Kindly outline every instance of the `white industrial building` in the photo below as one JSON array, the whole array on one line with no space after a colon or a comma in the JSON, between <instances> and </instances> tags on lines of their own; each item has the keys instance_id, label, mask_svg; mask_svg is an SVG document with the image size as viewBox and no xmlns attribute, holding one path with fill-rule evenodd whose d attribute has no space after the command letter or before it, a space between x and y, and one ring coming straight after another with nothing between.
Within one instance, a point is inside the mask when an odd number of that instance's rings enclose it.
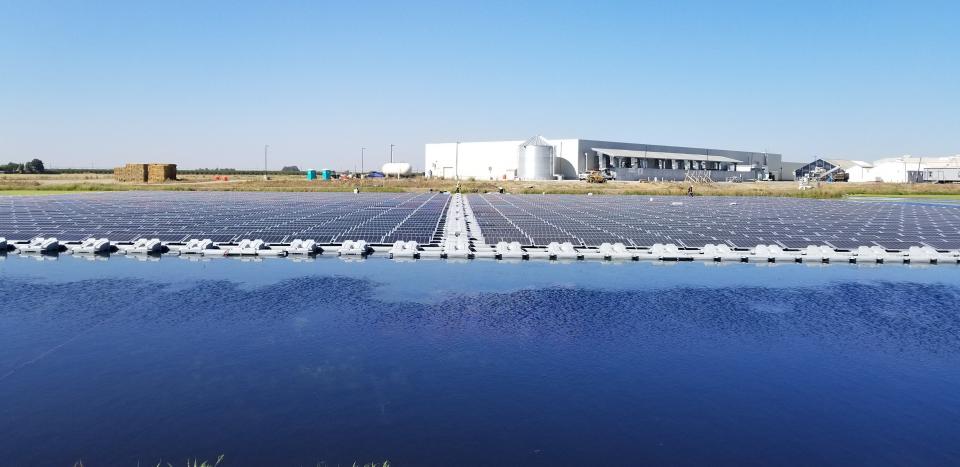
<instances>
[{"instance_id":1,"label":"white industrial building","mask_svg":"<svg viewBox=\"0 0 960 467\"><path fill-rule=\"evenodd\" d=\"M919 172L925 169L927 163L939 158L919 158L908 156L902 156L900 157L888 158L880 159L874 162L872 168L862 177L855 179L851 178L851 181L858 182L870 182L903 183L919 181Z\"/></svg>"},{"instance_id":2,"label":"white industrial building","mask_svg":"<svg viewBox=\"0 0 960 467\"><path fill-rule=\"evenodd\" d=\"M873 181L895 183L926 181L940 181L945 182L956 181L956 169L960 168L960 155L940 157L927 157L905 156L876 160L873 168L865 181Z\"/></svg>"},{"instance_id":3,"label":"white industrial building","mask_svg":"<svg viewBox=\"0 0 960 467\"><path fill-rule=\"evenodd\" d=\"M641 144L580 139L548 139L539 136L526 140L442 143L425 145L425 173L427 177L452 179L509 180L517 179L526 180L578 179L579 174L593 170L609 170L620 180L683 180L690 172L719 181L733 179L747 180L784 178L780 154Z\"/></svg>"},{"instance_id":4,"label":"white industrial building","mask_svg":"<svg viewBox=\"0 0 960 467\"><path fill-rule=\"evenodd\" d=\"M960 155L956 156L945 158L927 164L922 174L923 180L928 182L951 183L955 183L960 182Z\"/></svg>"},{"instance_id":5,"label":"white industrial building","mask_svg":"<svg viewBox=\"0 0 960 467\"><path fill-rule=\"evenodd\" d=\"M960 155L945 157L916 157L907 155L898 157L880 159L874 162L840 159L818 159L797 169L795 173L796 179L815 172L822 179L831 179L836 174L845 174L843 178L850 182L911 183L925 181L938 181L942 182L955 181L955 175L960 167Z\"/></svg>"},{"instance_id":6,"label":"white industrial building","mask_svg":"<svg viewBox=\"0 0 960 467\"><path fill-rule=\"evenodd\" d=\"M874 165L866 161L839 159L816 159L813 162L803 165L795 170L795 179L806 177L814 179L833 181L848 181L855 182L866 181L870 175L870 171L874 169Z\"/></svg>"}]
</instances>

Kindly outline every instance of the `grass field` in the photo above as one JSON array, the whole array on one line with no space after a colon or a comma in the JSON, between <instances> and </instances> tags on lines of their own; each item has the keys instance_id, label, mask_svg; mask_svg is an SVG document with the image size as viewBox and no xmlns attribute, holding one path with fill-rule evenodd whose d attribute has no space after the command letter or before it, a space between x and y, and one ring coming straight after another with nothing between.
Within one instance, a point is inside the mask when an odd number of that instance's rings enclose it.
<instances>
[{"instance_id":1,"label":"grass field","mask_svg":"<svg viewBox=\"0 0 960 467\"><path fill-rule=\"evenodd\" d=\"M405 192L452 191L456 189L457 181L421 178L309 181L298 175L279 175L265 181L261 176L230 176L228 181L218 181L207 175L183 175L180 180L161 184L125 183L116 182L109 174L65 174L61 175L0 175L0 194L46 194L72 192L140 190L197 191L328 192L349 192L357 188L366 192ZM769 196L819 198L839 198L847 196L891 196L960 197L960 185L865 183L823 183L819 188L800 191L796 182L756 182L734 183L694 184L694 193L700 195L739 196ZM620 181L601 184L590 184L580 181L483 181L463 180L460 191L467 193L495 192L501 187L508 193L584 194L665 195L685 195L690 184L674 182L628 182Z\"/></svg>"},{"instance_id":2,"label":"grass field","mask_svg":"<svg viewBox=\"0 0 960 467\"><path fill-rule=\"evenodd\" d=\"M960 200L960 193L956 194L913 194L891 195L884 195L891 198L925 199L933 199L956 200ZM878 195L850 195L853 197L873 197Z\"/></svg>"}]
</instances>

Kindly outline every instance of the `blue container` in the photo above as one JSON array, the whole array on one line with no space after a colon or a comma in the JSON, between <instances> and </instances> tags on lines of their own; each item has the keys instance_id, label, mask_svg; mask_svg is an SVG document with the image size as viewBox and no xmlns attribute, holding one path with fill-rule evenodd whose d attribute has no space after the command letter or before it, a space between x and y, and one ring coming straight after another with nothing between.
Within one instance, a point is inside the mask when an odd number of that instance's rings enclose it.
<instances>
[{"instance_id":1,"label":"blue container","mask_svg":"<svg viewBox=\"0 0 960 467\"><path fill-rule=\"evenodd\" d=\"M308 170L306 173L306 179L309 180L315 180L317 175L316 170Z\"/></svg>"},{"instance_id":2,"label":"blue container","mask_svg":"<svg viewBox=\"0 0 960 467\"><path fill-rule=\"evenodd\" d=\"M322 171L322 180L329 180L331 179L332 171L328 169L326 169Z\"/></svg>"}]
</instances>

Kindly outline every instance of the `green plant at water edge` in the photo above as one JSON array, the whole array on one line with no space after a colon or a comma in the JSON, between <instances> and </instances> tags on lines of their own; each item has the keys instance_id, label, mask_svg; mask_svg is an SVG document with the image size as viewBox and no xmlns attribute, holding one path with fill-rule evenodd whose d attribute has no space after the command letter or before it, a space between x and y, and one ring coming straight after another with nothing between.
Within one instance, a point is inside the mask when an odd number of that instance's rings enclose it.
<instances>
[{"instance_id":1,"label":"green plant at water edge","mask_svg":"<svg viewBox=\"0 0 960 467\"><path fill-rule=\"evenodd\" d=\"M213 464L208 461L200 461L197 459L188 459L186 463L187 467L218 467L224 459L225 455L221 454ZM156 467L174 467L173 463L160 461L156 465ZM84 467L83 461L81 460L74 463L72 467Z\"/></svg>"}]
</instances>

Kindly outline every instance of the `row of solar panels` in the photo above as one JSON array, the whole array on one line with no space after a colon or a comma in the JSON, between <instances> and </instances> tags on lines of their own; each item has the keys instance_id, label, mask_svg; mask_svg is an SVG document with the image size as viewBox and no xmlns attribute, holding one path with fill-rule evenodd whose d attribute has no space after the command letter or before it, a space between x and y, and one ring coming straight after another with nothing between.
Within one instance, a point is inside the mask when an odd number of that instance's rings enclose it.
<instances>
[{"instance_id":1,"label":"row of solar panels","mask_svg":"<svg viewBox=\"0 0 960 467\"><path fill-rule=\"evenodd\" d=\"M219 242L229 242L247 238L259 238L272 243L288 242L296 238L311 239L326 243L337 243L347 240L365 240L372 243L391 243L400 239L426 244L436 242L440 224L450 196L437 193L351 194L300 194L156 193L114 193L110 194L39 198L0 199L0 237L23 240L39 236L54 236L66 241L76 241L91 237L106 237L116 241L130 241L140 238L158 238L169 243L200 237Z\"/></svg>"},{"instance_id":2,"label":"row of solar panels","mask_svg":"<svg viewBox=\"0 0 960 467\"><path fill-rule=\"evenodd\" d=\"M598 246L609 241L644 247L659 243L673 243L688 247L700 247L709 243L724 243L745 249L760 244L778 244L786 248L803 248L810 244L827 244L839 249L851 249L863 245L877 245L891 250L926 245L939 249L960 249L960 206L901 203L861 203L779 198L652 198L633 196L545 196L488 194L467 196L486 243L517 241L526 246L544 246L552 242L569 242L582 246ZM437 193L184 193L131 192L48 197L0 198L0 236L23 241L37 236L55 236L69 242L91 237L107 237L119 242L148 237L174 242L200 237L224 243L250 237L282 244L296 238L312 239L325 243L359 240L385 244L404 239L426 244L438 242L450 196Z\"/></svg>"},{"instance_id":3,"label":"row of solar panels","mask_svg":"<svg viewBox=\"0 0 960 467\"><path fill-rule=\"evenodd\" d=\"M746 248L762 244L778 244L786 248L803 248L811 244L827 244L839 249L876 245L892 250L927 245L941 250L960 249L960 209L952 206L926 206L892 203L852 203L844 201L831 201L766 198L737 199L712 197L674 198L555 196L519 196L488 194L468 197L485 240L489 243L517 241L526 245L543 246L553 242L569 242L584 246L598 246L606 241L644 247L659 243L674 243L693 248L712 243L725 243L735 247Z\"/></svg>"}]
</instances>

